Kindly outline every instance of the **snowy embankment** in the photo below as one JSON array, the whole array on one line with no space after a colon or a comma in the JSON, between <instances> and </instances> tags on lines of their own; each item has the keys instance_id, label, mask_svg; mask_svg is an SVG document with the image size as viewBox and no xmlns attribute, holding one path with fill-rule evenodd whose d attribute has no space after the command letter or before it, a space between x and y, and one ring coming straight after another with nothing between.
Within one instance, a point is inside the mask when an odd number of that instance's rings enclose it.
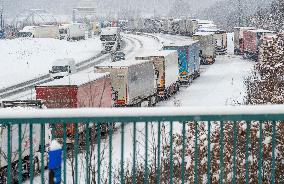
<instances>
[{"instance_id":1,"label":"snowy embankment","mask_svg":"<svg viewBox=\"0 0 284 184\"><path fill-rule=\"evenodd\" d=\"M0 40L0 54L2 59L0 61L0 68L2 69L0 75L1 79L9 79L7 80L0 80L0 88L8 87L9 86L47 74L50 69L53 62L57 59L70 58L74 58L77 63L81 61L89 58L97 54L101 51L101 46L100 42L99 37L94 37L96 38L73 42L69 42L64 40L50 39L41 39L21 38L10 40Z\"/></svg>"}]
</instances>

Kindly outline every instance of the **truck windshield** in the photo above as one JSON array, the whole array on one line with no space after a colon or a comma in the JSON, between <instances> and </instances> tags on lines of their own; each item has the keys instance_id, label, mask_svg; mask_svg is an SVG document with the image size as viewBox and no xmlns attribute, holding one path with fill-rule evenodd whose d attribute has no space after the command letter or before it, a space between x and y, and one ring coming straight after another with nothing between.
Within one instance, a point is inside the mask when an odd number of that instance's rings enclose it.
<instances>
[{"instance_id":1,"label":"truck windshield","mask_svg":"<svg viewBox=\"0 0 284 184\"><path fill-rule=\"evenodd\" d=\"M31 37L32 35L32 33L30 32L19 32L19 37Z\"/></svg>"},{"instance_id":2,"label":"truck windshield","mask_svg":"<svg viewBox=\"0 0 284 184\"><path fill-rule=\"evenodd\" d=\"M55 73L64 72L68 72L68 66L53 66L52 68L52 72Z\"/></svg>"},{"instance_id":3,"label":"truck windshield","mask_svg":"<svg viewBox=\"0 0 284 184\"><path fill-rule=\"evenodd\" d=\"M101 35L100 40L103 41L116 41L116 35Z\"/></svg>"}]
</instances>

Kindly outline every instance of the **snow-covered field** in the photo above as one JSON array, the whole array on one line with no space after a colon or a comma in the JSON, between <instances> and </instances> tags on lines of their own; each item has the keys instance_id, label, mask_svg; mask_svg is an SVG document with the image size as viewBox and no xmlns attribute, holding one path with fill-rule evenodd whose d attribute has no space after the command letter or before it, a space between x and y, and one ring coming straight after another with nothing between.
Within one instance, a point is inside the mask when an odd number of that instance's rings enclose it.
<instances>
[{"instance_id":1,"label":"snow-covered field","mask_svg":"<svg viewBox=\"0 0 284 184\"><path fill-rule=\"evenodd\" d=\"M0 40L0 57L1 55L0 64L1 71L0 75L1 79L8 79L6 80L0 80L0 88L2 88L35 78L48 73L48 71L51 67L52 63L57 59L68 58L74 58L77 63L81 61L89 58L97 54L101 51L101 44L98 36L92 39L82 40L83 41L69 42L64 40L50 39L41 39L21 38L10 40Z\"/></svg>"}]
</instances>

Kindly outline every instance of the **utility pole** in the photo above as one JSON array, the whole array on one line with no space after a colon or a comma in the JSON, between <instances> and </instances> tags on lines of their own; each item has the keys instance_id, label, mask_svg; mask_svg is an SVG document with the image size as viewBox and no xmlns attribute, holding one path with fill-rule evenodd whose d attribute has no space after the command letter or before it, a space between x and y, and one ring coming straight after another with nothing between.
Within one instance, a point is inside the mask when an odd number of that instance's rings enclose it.
<instances>
[{"instance_id":1,"label":"utility pole","mask_svg":"<svg viewBox=\"0 0 284 184\"><path fill-rule=\"evenodd\" d=\"M238 26L241 27L242 25L242 11L241 0L238 0L238 9L239 15Z\"/></svg>"}]
</instances>

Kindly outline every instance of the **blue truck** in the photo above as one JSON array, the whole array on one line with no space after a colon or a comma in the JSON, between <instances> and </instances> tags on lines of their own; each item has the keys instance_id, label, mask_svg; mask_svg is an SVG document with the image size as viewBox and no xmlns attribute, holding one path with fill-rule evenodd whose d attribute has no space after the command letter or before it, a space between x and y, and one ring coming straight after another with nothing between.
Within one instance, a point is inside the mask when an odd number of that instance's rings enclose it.
<instances>
[{"instance_id":1,"label":"blue truck","mask_svg":"<svg viewBox=\"0 0 284 184\"><path fill-rule=\"evenodd\" d=\"M190 40L186 41L182 41L174 43L168 43L164 44L163 49L164 50L175 50L178 52L179 58L179 81L182 85L186 85L192 82L193 79L197 78L200 74L199 70L200 66L199 49L199 41L193 41Z\"/></svg>"}]
</instances>

